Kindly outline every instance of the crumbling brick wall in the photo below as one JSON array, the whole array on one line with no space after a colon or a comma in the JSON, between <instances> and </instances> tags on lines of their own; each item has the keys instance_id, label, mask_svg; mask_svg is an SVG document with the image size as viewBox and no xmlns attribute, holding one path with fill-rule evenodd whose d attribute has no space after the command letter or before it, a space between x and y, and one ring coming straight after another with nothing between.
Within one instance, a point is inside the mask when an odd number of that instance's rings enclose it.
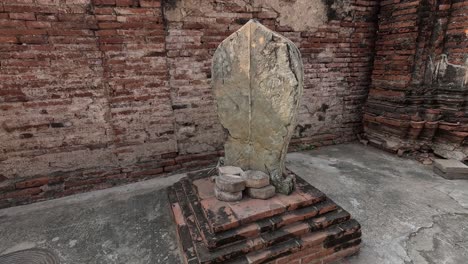
<instances>
[{"instance_id":1,"label":"crumbling brick wall","mask_svg":"<svg viewBox=\"0 0 468 264\"><path fill-rule=\"evenodd\" d=\"M404 152L418 150L423 152L432 151L441 156L461 160L466 159L468 152L468 99L467 95L468 73L468 0L441 0L437 1L421 0L404 1L381 1L378 37L376 43L376 51L372 81L363 119L365 134L371 143L388 150Z\"/></svg>"},{"instance_id":2,"label":"crumbling brick wall","mask_svg":"<svg viewBox=\"0 0 468 264\"><path fill-rule=\"evenodd\" d=\"M352 141L361 130L362 109L370 79L378 2L365 0L255 0L251 1L173 0L0 0L0 207L26 203L126 183L172 172L212 164L222 152L224 132L217 120L216 109L210 87L210 71L212 54L219 43L251 18L256 18L272 29L280 32L297 44L302 52L305 69L305 91L293 144L300 147Z\"/></svg>"}]
</instances>

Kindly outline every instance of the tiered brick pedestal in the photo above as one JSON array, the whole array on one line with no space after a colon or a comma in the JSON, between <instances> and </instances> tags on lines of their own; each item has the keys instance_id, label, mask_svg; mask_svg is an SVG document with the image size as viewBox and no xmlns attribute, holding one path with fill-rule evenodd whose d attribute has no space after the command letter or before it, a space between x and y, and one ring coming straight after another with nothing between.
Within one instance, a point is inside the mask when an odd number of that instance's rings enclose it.
<instances>
[{"instance_id":1,"label":"tiered brick pedestal","mask_svg":"<svg viewBox=\"0 0 468 264\"><path fill-rule=\"evenodd\" d=\"M288 196L278 194L267 200L250 199L246 196L239 202L230 203L219 201L214 197L213 188L214 184L211 180L213 169L189 175L167 189L172 211L176 223L179 243L185 263L231 263L235 264L248 263L286 263L290 264L305 263L329 263L358 252L361 241L361 232L359 223L350 218L350 214L329 199L321 192L296 175L296 190Z\"/></svg>"}]
</instances>

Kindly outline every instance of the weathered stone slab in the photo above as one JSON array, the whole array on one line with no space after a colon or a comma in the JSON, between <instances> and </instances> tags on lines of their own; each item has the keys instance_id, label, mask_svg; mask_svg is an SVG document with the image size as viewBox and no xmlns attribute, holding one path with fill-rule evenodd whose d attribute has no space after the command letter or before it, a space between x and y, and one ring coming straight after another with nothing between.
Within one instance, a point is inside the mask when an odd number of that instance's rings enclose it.
<instances>
[{"instance_id":1,"label":"weathered stone slab","mask_svg":"<svg viewBox=\"0 0 468 264\"><path fill-rule=\"evenodd\" d=\"M247 193L251 198L260 199L268 199L274 196L275 194L275 187L271 185L266 186L261 188L247 188Z\"/></svg>"},{"instance_id":2,"label":"weathered stone slab","mask_svg":"<svg viewBox=\"0 0 468 264\"><path fill-rule=\"evenodd\" d=\"M437 167L435 166L434 165L433 170L437 175L444 177L443 178L451 180L464 179L468 180L468 173L464 173L448 172L444 172Z\"/></svg>"},{"instance_id":3,"label":"weathered stone slab","mask_svg":"<svg viewBox=\"0 0 468 264\"><path fill-rule=\"evenodd\" d=\"M289 40L265 27L255 20L251 20L244 26L221 43L214 54L212 72L212 82L217 105L220 122L228 132L228 136L225 146L225 165L238 166L245 170L259 170L269 174L273 183L279 192L290 194L292 190L293 180L289 178L283 179L284 161L290 139L294 130L297 110L303 90L303 68L300 53L296 46Z\"/></svg>"},{"instance_id":4,"label":"weathered stone slab","mask_svg":"<svg viewBox=\"0 0 468 264\"><path fill-rule=\"evenodd\" d=\"M242 173L241 176L245 181L245 186L251 188L261 188L269 185L270 184L270 180L269 175L261 171L259 171L250 170Z\"/></svg>"},{"instance_id":5,"label":"weathered stone slab","mask_svg":"<svg viewBox=\"0 0 468 264\"><path fill-rule=\"evenodd\" d=\"M233 202L240 201L242 198L242 191L236 192L226 192L219 189L217 188L219 187L215 187L214 191L215 195L216 198L221 201L229 202Z\"/></svg>"},{"instance_id":6,"label":"weathered stone slab","mask_svg":"<svg viewBox=\"0 0 468 264\"><path fill-rule=\"evenodd\" d=\"M243 191L245 188L245 180L240 176L226 174L228 175L221 175L215 178L217 189L224 192L228 192L235 193Z\"/></svg>"},{"instance_id":7,"label":"weathered stone slab","mask_svg":"<svg viewBox=\"0 0 468 264\"><path fill-rule=\"evenodd\" d=\"M434 162L434 166L444 173L451 173L466 174L468 178L468 166L461 162L461 161L450 159L435 159Z\"/></svg>"},{"instance_id":8,"label":"weathered stone slab","mask_svg":"<svg viewBox=\"0 0 468 264\"><path fill-rule=\"evenodd\" d=\"M232 166L221 166L217 168L219 176L220 175L240 175L244 172L243 171L240 167Z\"/></svg>"}]
</instances>

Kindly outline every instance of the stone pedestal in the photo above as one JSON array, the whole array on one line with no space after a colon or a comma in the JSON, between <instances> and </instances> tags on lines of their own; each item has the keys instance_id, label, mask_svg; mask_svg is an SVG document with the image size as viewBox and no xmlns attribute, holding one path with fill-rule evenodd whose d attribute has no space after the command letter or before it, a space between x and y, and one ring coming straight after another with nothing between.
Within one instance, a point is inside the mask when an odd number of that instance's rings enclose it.
<instances>
[{"instance_id":1,"label":"stone pedestal","mask_svg":"<svg viewBox=\"0 0 468 264\"><path fill-rule=\"evenodd\" d=\"M361 240L361 229L359 223L351 218L350 214L326 197L327 196L294 174L296 188L289 196L278 194L267 200L253 199L246 196L239 202L225 202L217 200L214 195L214 184L210 178L216 170L207 170L190 175L168 188L168 194L172 211L176 225L180 249L185 263L301 263L295 260L302 260L302 263L329 263L353 254L359 251Z\"/></svg>"}]
</instances>

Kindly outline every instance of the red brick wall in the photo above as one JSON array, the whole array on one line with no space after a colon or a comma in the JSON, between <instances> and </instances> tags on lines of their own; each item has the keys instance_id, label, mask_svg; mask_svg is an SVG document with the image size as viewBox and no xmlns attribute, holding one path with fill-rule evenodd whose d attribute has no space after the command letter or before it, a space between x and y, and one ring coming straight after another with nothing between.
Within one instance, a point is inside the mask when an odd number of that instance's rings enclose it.
<instances>
[{"instance_id":1,"label":"red brick wall","mask_svg":"<svg viewBox=\"0 0 468 264\"><path fill-rule=\"evenodd\" d=\"M294 24L286 18L267 1L255 0L248 4L244 1L138 0L0 0L0 207L22 204L94 189L99 189L173 172L212 164L222 152L224 132L217 120L216 111L210 87L210 71L212 54L219 43L251 18L255 18L294 41L302 51L305 69L305 91L293 144L298 148L351 141L361 130L361 110L370 80L376 24L377 2L364 0L319 0L287 2L307 7L300 17L309 28L301 28L301 23Z\"/></svg>"},{"instance_id":2,"label":"red brick wall","mask_svg":"<svg viewBox=\"0 0 468 264\"><path fill-rule=\"evenodd\" d=\"M468 0L419 0L405 1L393 0L381 2L378 36L376 43L376 51L372 81L365 109L364 120L365 134L372 144L393 151L432 151L441 156L463 160L468 156L468 99L467 95L468 67Z\"/></svg>"}]
</instances>

